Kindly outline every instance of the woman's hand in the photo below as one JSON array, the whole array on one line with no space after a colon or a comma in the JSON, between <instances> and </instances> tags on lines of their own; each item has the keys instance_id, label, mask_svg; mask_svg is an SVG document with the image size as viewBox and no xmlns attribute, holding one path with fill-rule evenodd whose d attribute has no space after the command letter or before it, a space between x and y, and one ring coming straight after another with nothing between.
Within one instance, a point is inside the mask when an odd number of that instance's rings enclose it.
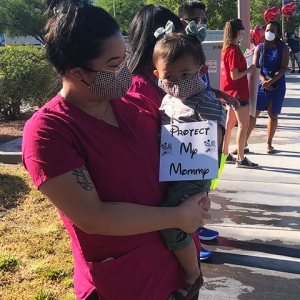
<instances>
[{"instance_id":1,"label":"woman's hand","mask_svg":"<svg viewBox=\"0 0 300 300\"><path fill-rule=\"evenodd\" d=\"M224 98L223 98L227 103L234 107L235 110L238 110L240 108L240 104L239 100L234 97L230 95L228 95L225 100Z\"/></svg>"},{"instance_id":2,"label":"woman's hand","mask_svg":"<svg viewBox=\"0 0 300 300\"><path fill-rule=\"evenodd\" d=\"M262 84L261 84L264 89L271 91L275 90L274 89L272 85L273 84L268 81L263 81Z\"/></svg>"},{"instance_id":3,"label":"woman's hand","mask_svg":"<svg viewBox=\"0 0 300 300\"><path fill-rule=\"evenodd\" d=\"M180 210L179 215L180 217L178 227L183 231L189 233L193 233L198 228L203 225L204 219L210 219L211 215L202 208L203 203L202 199L207 197L207 193L206 192L203 192L196 194L184 200L177 208Z\"/></svg>"},{"instance_id":4,"label":"woman's hand","mask_svg":"<svg viewBox=\"0 0 300 300\"><path fill-rule=\"evenodd\" d=\"M247 70L248 73L251 73L255 71L256 69L256 67L253 63Z\"/></svg>"},{"instance_id":5,"label":"woman's hand","mask_svg":"<svg viewBox=\"0 0 300 300\"><path fill-rule=\"evenodd\" d=\"M243 55L245 59L246 59L251 56L253 56L254 52L253 50L247 49L249 51L245 51L244 55Z\"/></svg>"}]
</instances>

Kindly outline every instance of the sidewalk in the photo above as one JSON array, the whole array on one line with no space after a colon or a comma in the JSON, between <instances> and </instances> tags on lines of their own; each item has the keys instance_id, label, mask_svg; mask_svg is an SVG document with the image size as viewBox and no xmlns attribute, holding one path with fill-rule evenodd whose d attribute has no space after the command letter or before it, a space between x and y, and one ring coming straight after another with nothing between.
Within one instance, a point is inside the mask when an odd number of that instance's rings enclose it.
<instances>
[{"instance_id":1,"label":"sidewalk","mask_svg":"<svg viewBox=\"0 0 300 300\"><path fill-rule=\"evenodd\" d=\"M220 235L216 240L203 243L203 247L213 252L212 258L201 263L205 281L199 299L204 300L286 300L299 300L300 292L300 74L287 74L287 91L283 109L279 119L279 125L274 138L274 147L278 152L274 154L266 154L266 136L267 114L263 112L258 120L257 125L251 136L249 146L251 152L247 156L252 161L259 164L259 168L254 170L236 168L232 165L226 165L217 189L210 193L212 204L212 218L206 226L219 231ZM17 163L21 157L21 138L12 142L0 146L0 162L7 163ZM235 146L235 130L232 135L232 150Z\"/></svg>"},{"instance_id":2,"label":"sidewalk","mask_svg":"<svg viewBox=\"0 0 300 300\"><path fill-rule=\"evenodd\" d=\"M216 240L209 242L203 242L204 248L213 252L212 258L202 263L202 269L205 279L204 285L200 292L200 299L211 300L215 299L228 300L254 300L281 300L286 299L295 300L300 298L300 134L300 74L287 74L287 91L283 109L279 119L279 124L274 139L273 146L278 152L274 154L266 154L266 137L267 113L262 113L252 134L249 145L250 153L246 155L252 161L259 164L259 169L239 169L232 165L226 165L216 190L210 193L212 204L212 218L206 227L219 231L220 235ZM235 143L235 132L232 133L232 141L230 149L234 149Z\"/></svg>"}]
</instances>

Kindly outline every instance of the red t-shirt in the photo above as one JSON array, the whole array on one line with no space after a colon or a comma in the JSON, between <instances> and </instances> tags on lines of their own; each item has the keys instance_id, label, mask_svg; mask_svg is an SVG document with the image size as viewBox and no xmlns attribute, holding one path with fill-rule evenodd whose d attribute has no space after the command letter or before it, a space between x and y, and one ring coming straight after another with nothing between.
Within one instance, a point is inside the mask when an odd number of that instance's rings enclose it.
<instances>
[{"instance_id":1,"label":"red t-shirt","mask_svg":"<svg viewBox=\"0 0 300 300\"><path fill-rule=\"evenodd\" d=\"M236 45L233 44L225 50L224 54L222 54L221 61L220 87L220 89L228 94L238 98L241 102L249 99L249 93L247 75L246 75L239 79L235 80L231 79L230 72L237 67L238 71L243 71L247 69L247 64L245 59L242 53L240 48Z\"/></svg>"},{"instance_id":2,"label":"red t-shirt","mask_svg":"<svg viewBox=\"0 0 300 300\"><path fill-rule=\"evenodd\" d=\"M154 83L150 78L145 75L132 74L132 84L128 92L138 93L147 97L151 100L159 107L160 107L163 98L165 94L164 94L163 90Z\"/></svg>"},{"instance_id":3,"label":"red t-shirt","mask_svg":"<svg viewBox=\"0 0 300 300\"><path fill-rule=\"evenodd\" d=\"M58 176L81 166L85 164L91 176L101 200L106 201L118 201L136 203L144 205L159 206L167 187L165 183L159 183L159 144L156 137L160 127L160 117L159 110L153 102L139 94L128 94L123 98L110 101L119 123L118 128L104 122L84 112L58 95L39 110L25 125L23 139L23 162L37 188L48 179ZM107 300L121 299L159 300L166 299L169 294L186 283L180 267L174 255L166 247L159 232L155 232L130 236L106 236L94 234L87 234L74 225L65 215L59 213L71 237L74 260L74 286L77 299L83 300L96 288L100 299ZM194 234L196 246L200 250L199 237ZM110 257L115 258L104 263L100 262Z\"/></svg>"}]
</instances>

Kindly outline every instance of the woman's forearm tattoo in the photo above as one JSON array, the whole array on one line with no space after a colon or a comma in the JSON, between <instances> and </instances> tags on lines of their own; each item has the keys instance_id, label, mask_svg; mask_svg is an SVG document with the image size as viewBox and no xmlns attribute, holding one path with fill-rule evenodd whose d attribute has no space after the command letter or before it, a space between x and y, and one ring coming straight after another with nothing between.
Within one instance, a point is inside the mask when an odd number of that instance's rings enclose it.
<instances>
[{"instance_id":1,"label":"woman's forearm tattoo","mask_svg":"<svg viewBox=\"0 0 300 300\"><path fill-rule=\"evenodd\" d=\"M77 183L82 186L85 190L90 191L93 189L94 189L94 185L89 175L88 175L83 171L86 171L87 170L85 166L83 166L78 168L77 168L72 171L72 174L76 176L77 180Z\"/></svg>"}]
</instances>

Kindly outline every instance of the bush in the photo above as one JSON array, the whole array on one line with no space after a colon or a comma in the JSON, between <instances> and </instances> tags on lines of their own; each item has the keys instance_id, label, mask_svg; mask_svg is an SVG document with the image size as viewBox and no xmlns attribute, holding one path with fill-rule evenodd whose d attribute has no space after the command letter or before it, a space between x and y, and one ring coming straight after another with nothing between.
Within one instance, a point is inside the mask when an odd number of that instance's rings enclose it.
<instances>
[{"instance_id":1,"label":"bush","mask_svg":"<svg viewBox=\"0 0 300 300\"><path fill-rule=\"evenodd\" d=\"M2 251L0 253L0 270L8 271L12 271L18 267L19 263L17 259L14 256Z\"/></svg>"},{"instance_id":2,"label":"bush","mask_svg":"<svg viewBox=\"0 0 300 300\"><path fill-rule=\"evenodd\" d=\"M60 89L60 80L58 80L55 70L45 58L45 49L38 47L29 45L21 46L10 46L0 47L0 117L7 121L18 119L22 105L39 107L51 98Z\"/></svg>"}]
</instances>

